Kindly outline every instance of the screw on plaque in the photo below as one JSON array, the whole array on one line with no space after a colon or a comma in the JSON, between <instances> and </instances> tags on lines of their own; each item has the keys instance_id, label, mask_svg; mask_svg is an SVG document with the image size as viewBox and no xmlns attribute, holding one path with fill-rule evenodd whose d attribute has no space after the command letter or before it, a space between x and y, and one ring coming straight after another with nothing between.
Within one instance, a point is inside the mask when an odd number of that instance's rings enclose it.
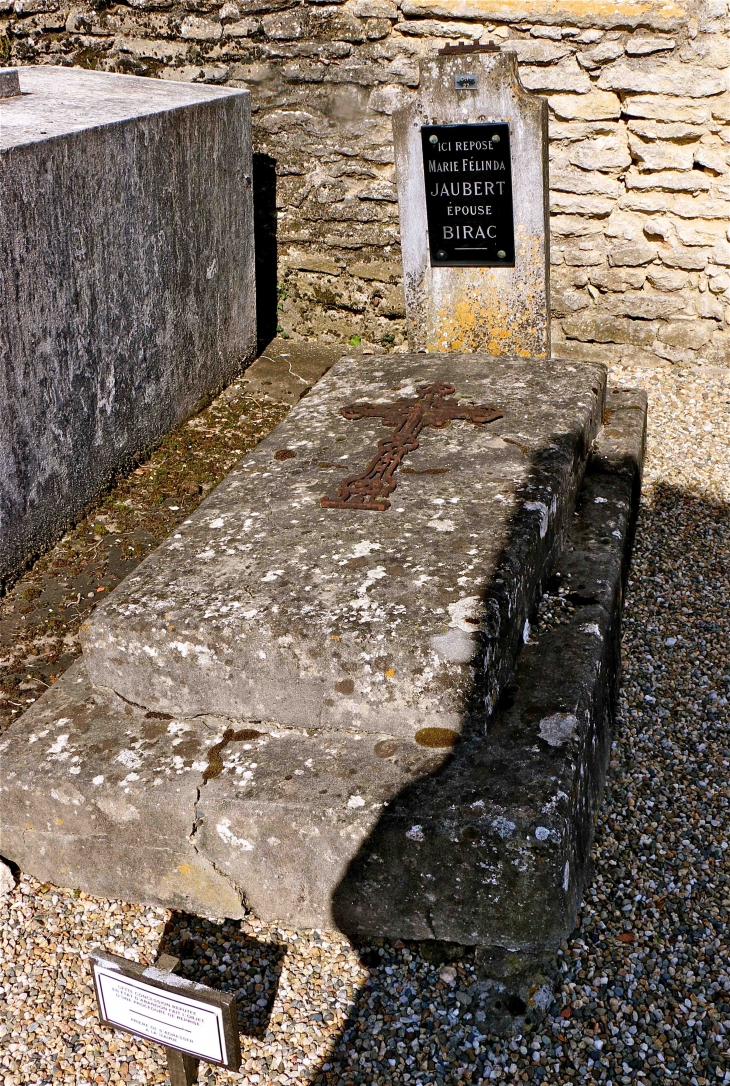
<instances>
[{"instance_id":1,"label":"screw on plaque","mask_svg":"<svg viewBox=\"0 0 730 1086\"><path fill-rule=\"evenodd\" d=\"M491 138L493 143L499 143L500 141L500 135L495 133Z\"/></svg>"},{"instance_id":2,"label":"screw on plaque","mask_svg":"<svg viewBox=\"0 0 730 1086\"><path fill-rule=\"evenodd\" d=\"M438 143L438 137L436 134L432 134L429 138L429 142L434 145Z\"/></svg>"},{"instance_id":3,"label":"screw on plaque","mask_svg":"<svg viewBox=\"0 0 730 1086\"><path fill-rule=\"evenodd\" d=\"M503 259L506 257L506 252L503 250L499 250L497 254L498 258Z\"/></svg>"},{"instance_id":4,"label":"screw on plaque","mask_svg":"<svg viewBox=\"0 0 730 1086\"><path fill-rule=\"evenodd\" d=\"M441 249L438 249L436 254L436 258L439 259L446 259L448 254L445 250Z\"/></svg>"}]
</instances>

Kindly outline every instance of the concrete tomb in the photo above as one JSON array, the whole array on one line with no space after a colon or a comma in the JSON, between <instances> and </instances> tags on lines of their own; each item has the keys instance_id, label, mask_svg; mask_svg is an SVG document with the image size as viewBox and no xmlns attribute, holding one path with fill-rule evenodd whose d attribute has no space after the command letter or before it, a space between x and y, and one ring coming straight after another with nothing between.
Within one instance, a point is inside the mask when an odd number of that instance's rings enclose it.
<instances>
[{"instance_id":1,"label":"concrete tomb","mask_svg":"<svg viewBox=\"0 0 730 1086\"><path fill-rule=\"evenodd\" d=\"M250 95L245 92L67 68L43 67L0 70L0 412L0 580L12 574L74 519L116 471L187 415L205 394L224 385L253 355L256 346L251 169Z\"/></svg>"},{"instance_id":2,"label":"concrete tomb","mask_svg":"<svg viewBox=\"0 0 730 1086\"><path fill-rule=\"evenodd\" d=\"M602 365L456 351L341 359L167 541L112 593L83 632L83 657L0 740L5 770L0 792L1 853L45 881L213 916L242 916L246 908L292 928L336 926L352 936L441 940L476 946L492 981L486 1001L536 1014L550 998L542 964L571 929L585 884L593 829L610 748L618 670L621 603L640 484L646 405L642 393L608 391ZM553 626L539 616L546 600L565 610L565 621ZM485 268L501 286L510 269ZM439 61L454 86L451 57ZM515 230L515 267L521 262L519 229ZM548 321L540 301L533 317Z\"/></svg>"}]
</instances>

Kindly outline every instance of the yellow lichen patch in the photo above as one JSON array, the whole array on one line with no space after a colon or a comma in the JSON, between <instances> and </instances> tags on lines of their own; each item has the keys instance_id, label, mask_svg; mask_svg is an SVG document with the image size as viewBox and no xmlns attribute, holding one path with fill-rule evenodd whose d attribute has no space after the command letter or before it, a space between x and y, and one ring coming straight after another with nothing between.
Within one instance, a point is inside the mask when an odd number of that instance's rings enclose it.
<instances>
[{"instance_id":1,"label":"yellow lichen patch","mask_svg":"<svg viewBox=\"0 0 730 1086\"><path fill-rule=\"evenodd\" d=\"M527 234L518 224L516 232L518 259L516 268L452 268L448 280L434 279L433 299L428 309L426 350L439 352L484 351L496 356L548 357L547 307L544 274L544 251L541 238Z\"/></svg>"}]
</instances>

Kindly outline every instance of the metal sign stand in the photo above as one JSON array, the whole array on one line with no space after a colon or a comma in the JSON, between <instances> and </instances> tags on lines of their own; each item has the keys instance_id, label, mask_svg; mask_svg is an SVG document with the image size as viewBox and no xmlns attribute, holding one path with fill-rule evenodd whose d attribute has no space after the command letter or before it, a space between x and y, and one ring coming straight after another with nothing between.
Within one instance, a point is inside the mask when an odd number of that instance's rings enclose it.
<instances>
[{"instance_id":1,"label":"metal sign stand","mask_svg":"<svg viewBox=\"0 0 730 1086\"><path fill-rule=\"evenodd\" d=\"M198 1080L199 1060L188 1054L172 1048L165 1047L168 1074L170 1079L170 1086L196 1086ZM179 968L180 960L172 955L163 954L155 961L155 968L164 972L174 973Z\"/></svg>"}]
</instances>

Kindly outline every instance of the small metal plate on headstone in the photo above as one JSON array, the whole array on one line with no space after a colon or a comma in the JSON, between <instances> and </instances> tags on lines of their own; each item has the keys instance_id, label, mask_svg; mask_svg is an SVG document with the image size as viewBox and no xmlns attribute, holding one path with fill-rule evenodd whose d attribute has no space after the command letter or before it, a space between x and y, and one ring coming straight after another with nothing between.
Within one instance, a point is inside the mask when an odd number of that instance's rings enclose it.
<instances>
[{"instance_id":1,"label":"small metal plate on headstone","mask_svg":"<svg viewBox=\"0 0 730 1086\"><path fill-rule=\"evenodd\" d=\"M477 75L473 73L457 73L454 77L454 81L455 89L460 90L477 90Z\"/></svg>"},{"instance_id":2,"label":"small metal plate on headstone","mask_svg":"<svg viewBox=\"0 0 730 1086\"><path fill-rule=\"evenodd\" d=\"M104 1024L184 1053L195 1058L238 1071L241 1061L235 998L232 994L220 992L154 967L147 968L115 955L95 951L91 956L100 1020Z\"/></svg>"},{"instance_id":3,"label":"small metal plate on headstone","mask_svg":"<svg viewBox=\"0 0 730 1086\"><path fill-rule=\"evenodd\" d=\"M509 125L505 123L480 124L432 125L421 127L430 258L432 266L515 266L515 255Z\"/></svg>"}]
</instances>

